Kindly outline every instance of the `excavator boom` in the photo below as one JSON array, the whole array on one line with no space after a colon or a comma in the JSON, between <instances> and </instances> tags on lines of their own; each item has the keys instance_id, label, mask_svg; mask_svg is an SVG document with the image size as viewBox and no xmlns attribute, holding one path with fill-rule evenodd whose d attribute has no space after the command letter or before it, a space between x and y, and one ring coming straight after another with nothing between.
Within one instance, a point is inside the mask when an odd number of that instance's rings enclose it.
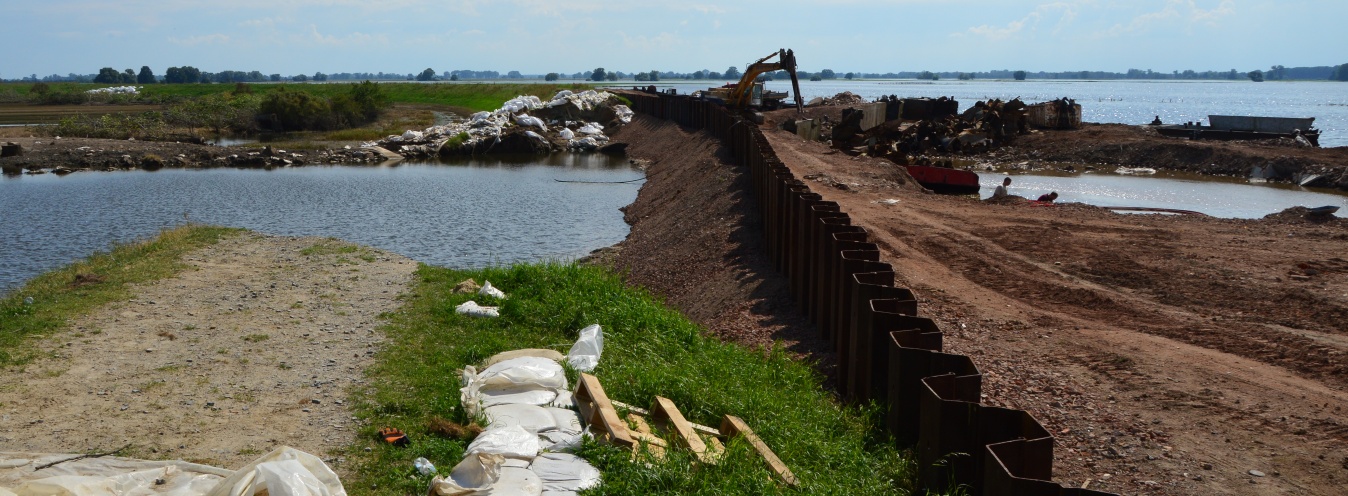
<instances>
[{"instance_id":1,"label":"excavator boom","mask_svg":"<svg viewBox=\"0 0 1348 496\"><path fill-rule=\"evenodd\" d=\"M734 108L741 109L747 107L751 96L751 90L757 77L764 73L780 70L785 70L791 78L794 99L798 113L803 111L803 103L800 93L796 62L793 51L788 49L780 49L779 51L764 57L746 67L744 74L736 86L727 103ZM773 57L779 58L776 62L766 62Z\"/></svg>"}]
</instances>

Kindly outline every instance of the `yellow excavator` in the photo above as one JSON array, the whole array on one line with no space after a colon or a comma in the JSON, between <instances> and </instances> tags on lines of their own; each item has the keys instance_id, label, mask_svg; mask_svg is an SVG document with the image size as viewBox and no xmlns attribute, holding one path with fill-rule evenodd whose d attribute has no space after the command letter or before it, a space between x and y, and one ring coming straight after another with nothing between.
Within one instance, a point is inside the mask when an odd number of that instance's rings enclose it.
<instances>
[{"instance_id":1,"label":"yellow excavator","mask_svg":"<svg viewBox=\"0 0 1348 496\"><path fill-rule=\"evenodd\" d=\"M784 93L766 91L762 82L755 82L758 76L765 73L781 70L785 71L790 75L795 103L798 113L804 111L797 74L797 65L793 51L789 49L780 49L779 51L768 55L747 66L739 82L732 86L707 90L710 95L723 99L728 107L735 109L744 109L752 106L756 107L775 108L788 96ZM767 62L774 57L778 59L773 62Z\"/></svg>"}]
</instances>

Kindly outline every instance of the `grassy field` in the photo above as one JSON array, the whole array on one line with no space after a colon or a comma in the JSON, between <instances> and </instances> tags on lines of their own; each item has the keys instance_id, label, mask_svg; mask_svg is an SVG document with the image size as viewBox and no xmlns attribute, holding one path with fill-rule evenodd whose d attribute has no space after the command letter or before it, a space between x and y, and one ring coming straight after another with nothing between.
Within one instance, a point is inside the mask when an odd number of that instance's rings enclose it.
<instances>
[{"instance_id":1,"label":"grassy field","mask_svg":"<svg viewBox=\"0 0 1348 496\"><path fill-rule=\"evenodd\" d=\"M717 466L696 466L687 454L673 449L665 462L633 461L628 452L589 443L579 453L602 470L604 484L592 494L890 494L908 492L912 471L908 456L879 434L877 412L841 407L823 387L823 379L806 363L792 361L780 350L749 350L704 336L702 330L642 291L627 288L618 277L603 269L570 265L527 265L471 271L422 266L417 287L385 328L388 339L369 372L370 389L356 394L355 411L363 420L362 439L345 454L356 473L343 481L353 494L423 494L430 477L417 475L412 466L413 458L426 456L445 473L461 460L467 442L432 435L426 424L436 416L466 424L459 397L458 370L502 351L533 347L567 350L581 328L594 322L603 325L605 349L596 373L611 399L645 407L658 395L672 399L690 421L717 427L723 414L740 416L768 443L801 480L801 488L783 486L744 442L730 442L725 458ZM470 297L451 293L455 284L470 277L491 282L508 293L499 319L476 319L454 314L454 307ZM376 441L376 429L392 425L408 432L411 446L397 447Z\"/></svg>"},{"instance_id":2,"label":"grassy field","mask_svg":"<svg viewBox=\"0 0 1348 496\"><path fill-rule=\"evenodd\" d=\"M385 82L379 85L395 104L426 104L465 108L474 111L495 110L505 101L520 95L532 95L547 99L562 89L579 90L590 89L592 85L580 83L456 83L436 84ZM168 103L178 100L234 91L235 84L154 84L145 86L137 100L147 103ZM329 97L347 92L350 83L246 83L252 92L263 94L282 88L292 91L303 91L319 96ZM11 100L27 98L32 87L31 83L0 83L0 95L11 94ZM114 85L83 83L54 83L49 86L53 92L80 92Z\"/></svg>"},{"instance_id":3,"label":"grassy field","mask_svg":"<svg viewBox=\"0 0 1348 496\"><path fill-rule=\"evenodd\" d=\"M129 284L142 283L171 276L186 266L179 261L183 254L199 247L215 243L222 237L238 231L234 229L195 225L185 225L180 227L163 231L155 238L116 246L110 252L93 254L86 259L40 276L0 299L0 367L24 365L37 357L38 353L25 345L27 340L49 335L64 328L69 320L82 315L107 303L126 299L129 294L126 288ZM31 297L31 303L24 302Z\"/></svg>"}]
</instances>

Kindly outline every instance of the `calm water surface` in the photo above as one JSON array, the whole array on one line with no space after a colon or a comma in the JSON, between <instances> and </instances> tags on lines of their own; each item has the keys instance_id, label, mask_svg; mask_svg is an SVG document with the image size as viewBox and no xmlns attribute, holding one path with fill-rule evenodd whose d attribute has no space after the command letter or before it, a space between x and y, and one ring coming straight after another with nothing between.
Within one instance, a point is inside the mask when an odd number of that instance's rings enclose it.
<instances>
[{"instance_id":1,"label":"calm water surface","mask_svg":"<svg viewBox=\"0 0 1348 496\"><path fill-rule=\"evenodd\" d=\"M565 183L556 181L621 181L643 178L642 171L632 169L624 159L595 154L558 154L545 158L483 160L454 164L406 164L389 167L363 166L318 166L271 170L162 170L154 172L80 172L62 177L51 174L0 179L0 271L0 294L38 274L108 248L113 244L151 236L162 228L183 223L185 214L193 222L246 228L269 234L331 236L400 253L421 262L462 268L550 259L571 259L622 240L629 231L618 209L633 202L642 181L628 184Z\"/></svg>"},{"instance_id":2,"label":"calm water surface","mask_svg":"<svg viewBox=\"0 0 1348 496\"><path fill-rule=\"evenodd\" d=\"M1101 171L1081 174L1013 173L1009 175L1013 181L1007 192L1032 199L1052 191L1059 192L1058 202L1077 202L1101 206L1165 208L1196 211L1217 217L1234 218L1258 218L1295 206L1314 207L1332 205L1348 212L1348 195L1321 189L1313 190L1290 185L1251 182L1232 178L1210 178L1178 173L1159 173L1154 176L1130 176ZM993 172L980 172L980 196L988 198L1006 175Z\"/></svg>"}]
</instances>

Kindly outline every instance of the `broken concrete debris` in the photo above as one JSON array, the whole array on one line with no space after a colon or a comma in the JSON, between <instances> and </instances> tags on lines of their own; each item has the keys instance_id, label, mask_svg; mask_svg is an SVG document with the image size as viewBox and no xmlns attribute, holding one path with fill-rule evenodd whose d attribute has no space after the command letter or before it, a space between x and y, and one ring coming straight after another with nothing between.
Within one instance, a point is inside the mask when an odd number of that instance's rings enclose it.
<instances>
[{"instance_id":1,"label":"broken concrete debris","mask_svg":"<svg viewBox=\"0 0 1348 496\"><path fill-rule=\"evenodd\" d=\"M563 89L546 102L535 96L519 96L506 102L498 110L478 112L465 119L457 119L447 124L430 127L420 131L409 130L400 135L392 135L378 141L362 144L364 148L383 148L409 158L497 153L547 153L566 150L587 152L598 150L612 141L603 131L607 128L616 128L631 121L634 113L612 93L590 90L578 93Z\"/></svg>"}]
</instances>

